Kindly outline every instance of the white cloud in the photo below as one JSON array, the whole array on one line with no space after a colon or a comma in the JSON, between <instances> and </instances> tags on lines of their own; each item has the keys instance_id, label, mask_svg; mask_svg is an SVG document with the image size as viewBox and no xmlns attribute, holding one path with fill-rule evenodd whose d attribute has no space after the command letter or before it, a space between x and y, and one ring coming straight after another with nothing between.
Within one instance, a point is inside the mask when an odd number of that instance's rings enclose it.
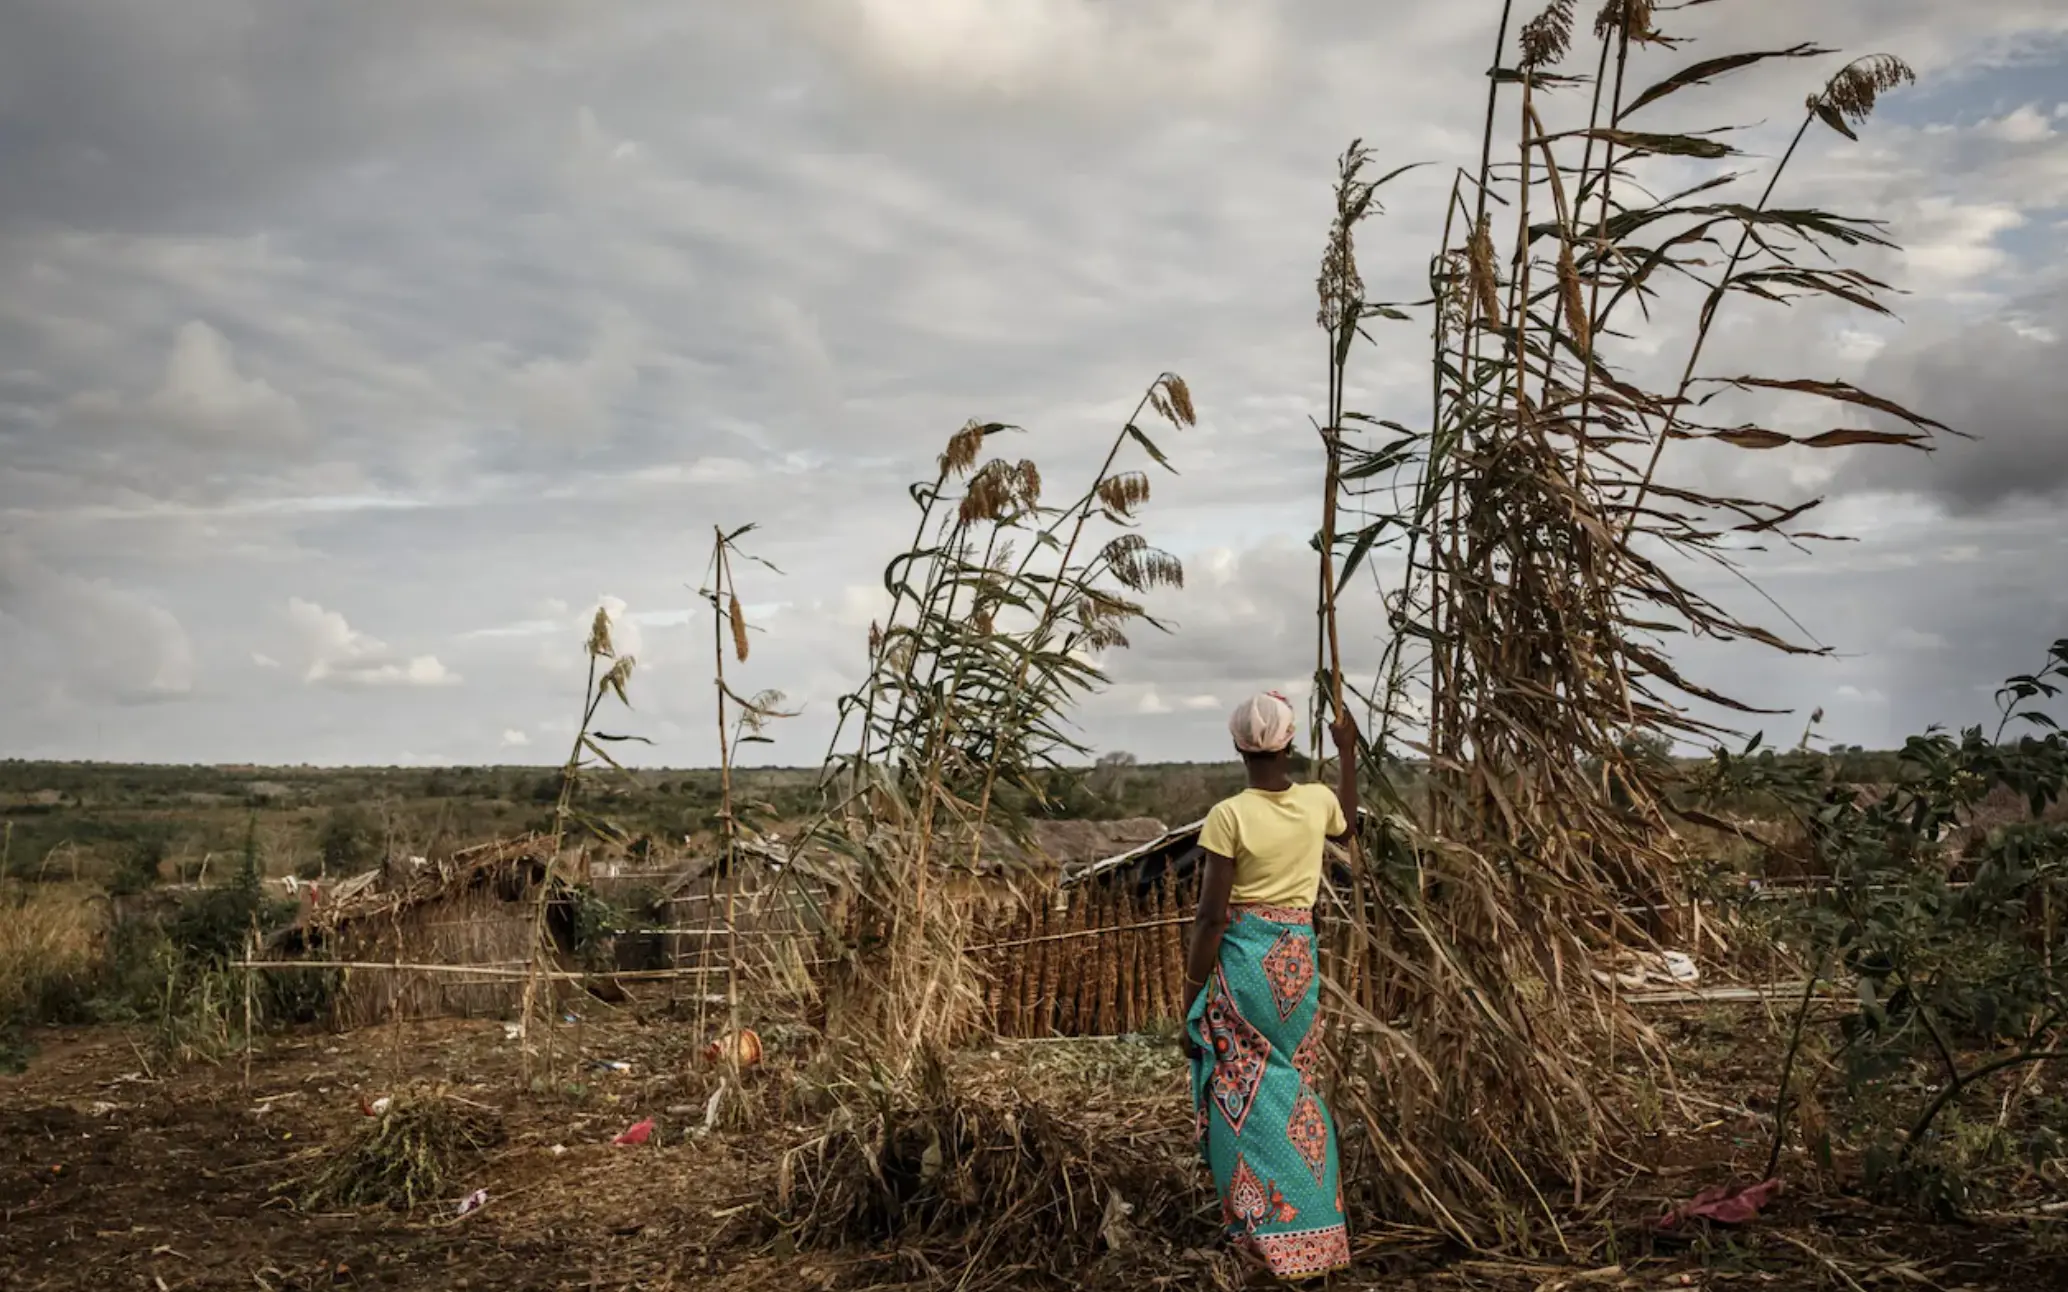
<instances>
[{"instance_id":1,"label":"white cloud","mask_svg":"<svg viewBox=\"0 0 2068 1292\"><path fill-rule=\"evenodd\" d=\"M282 667L280 661L265 653L256 651L251 653L252 662L257 666L264 669L278 669Z\"/></svg>"},{"instance_id":2,"label":"white cloud","mask_svg":"<svg viewBox=\"0 0 2068 1292\"><path fill-rule=\"evenodd\" d=\"M2026 104L2003 116L1984 122L1979 129L1994 138L2013 144L2029 144L2053 138L2055 130L2047 115L2034 105Z\"/></svg>"},{"instance_id":3,"label":"white cloud","mask_svg":"<svg viewBox=\"0 0 2068 1292\"><path fill-rule=\"evenodd\" d=\"M503 748L520 748L528 746L531 742L526 732L520 729L507 729L502 733L501 744Z\"/></svg>"},{"instance_id":4,"label":"white cloud","mask_svg":"<svg viewBox=\"0 0 2068 1292\"><path fill-rule=\"evenodd\" d=\"M1903 256L1910 286L1915 290L1952 291L2006 267L2009 255L1998 243L1999 235L2024 225L2026 213L2006 203L1967 203L1951 197L1932 196L1919 201L1913 218L1905 222Z\"/></svg>"},{"instance_id":5,"label":"white cloud","mask_svg":"<svg viewBox=\"0 0 2068 1292\"><path fill-rule=\"evenodd\" d=\"M442 687L460 684L461 677L447 668L435 655L400 656L383 642L352 628L342 614L296 596L288 601L287 616L300 640L307 663L303 676L305 683L349 687Z\"/></svg>"},{"instance_id":6,"label":"white cloud","mask_svg":"<svg viewBox=\"0 0 2068 1292\"><path fill-rule=\"evenodd\" d=\"M1895 630L1887 639L1890 650L1909 652L1940 652L1948 649L1948 643L1939 634L1903 626Z\"/></svg>"},{"instance_id":7,"label":"white cloud","mask_svg":"<svg viewBox=\"0 0 2068 1292\"><path fill-rule=\"evenodd\" d=\"M97 579L52 569L20 542L0 534L0 648L21 696L51 695L71 705L138 704L185 698L194 691L196 676L196 653L185 627L172 612L139 592Z\"/></svg>"},{"instance_id":8,"label":"white cloud","mask_svg":"<svg viewBox=\"0 0 2068 1292\"><path fill-rule=\"evenodd\" d=\"M1282 30L1277 6L1268 0L1140 0L1123 6L1088 0L818 0L797 9L801 30L903 87L939 92L1019 97L1039 94L1199 96L1234 93L1253 85L1279 63Z\"/></svg>"}]
</instances>

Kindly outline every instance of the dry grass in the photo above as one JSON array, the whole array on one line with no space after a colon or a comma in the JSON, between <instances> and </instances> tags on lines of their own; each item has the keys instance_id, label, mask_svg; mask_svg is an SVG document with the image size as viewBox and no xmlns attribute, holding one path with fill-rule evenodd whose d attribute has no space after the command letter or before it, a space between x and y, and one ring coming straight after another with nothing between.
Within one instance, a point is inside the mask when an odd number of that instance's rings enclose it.
<instances>
[{"instance_id":1,"label":"dry grass","mask_svg":"<svg viewBox=\"0 0 2068 1292\"><path fill-rule=\"evenodd\" d=\"M301 1193L301 1206L307 1210L384 1206L402 1210L451 1197L460 1172L502 1136L499 1118L491 1109L436 1091L399 1096L376 1116L367 1117L330 1150Z\"/></svg>"},{"instance_id":2,"label":"dry grass","mask_svg":"<svg viewBox=\"0 0 2068 1292\"><path fill-rule=\"evenodd\" d=\"M1028 832L1028 810L1046 802L1048 775L1065 760L1088 752L1067 733L1069 707L1106 681L1097 661L1107 651L1126 647L1132 625L1160 627L1137 599L1158 588L1182 586L1182 565L1134 531L1136 514L1149 498L1149 476L1123 466L1123 455L1140 455L1168 470L1169 461L1139 423L1151 409L1175 431L1194 425L1197 414L1183 379L1165 372L1147 387L1086 488L1061 506L1044 500L1042 471L1030 460L980 459L990 439L1017 429L1002 423L971 423L953 437L940 457L937 477L911 488L921 514L913 540L886 568L885 584L894 594L889 618L871 629L871 677L840 706L859 732L853 753L830 759L827 813L804 834L852 863L855 922L831 957L828 1024L835 1033L872 1038L883 1066L903 1077L924 1054L966 1036L982 1014L983 995L968 954L971 913L952 893L951 876L981 872L992 827L1021 842Z\"/></svg>"},{"instance_id":3,"label":"dry grass","mask_svg":"<svg viewBox=\"0 0 2068 1292\"><path fill-rule=\"evenodd\" d=\"M1125 1089L1140 1073L1100 1070L1099 1101L1045 1099L1014 1084L951 1082L944 1071L929 1067L914 1088L840 1108L826 1133L786 1154L778 1169L776 1212L802 1245L824 1249L892 1243L915 1269L983 1271L988 1282L1025 1274L1067 1278L1098 1260L1151 1245L1165 1252L1211 1245L1213 1200L1193 1147L1167 1096L1177 1074L1159 1067L1163 1098L1130 1097ZM1029 1071L1018 1080L1053 1088L1058 1074Z\"/></svg>"},{"instance_id":4,"label":"dry grass","mask_svg":"<svg viewBox=\"0 0 2068 1292\"><path fill-rule=\"evenodd\" d=\"M101 970L105 933L104 903L94 890L75 885L6 883L0 886L0 1024L37 1017L59 1002L77 997L87 989Z\"/></svg>"}]
</instances>

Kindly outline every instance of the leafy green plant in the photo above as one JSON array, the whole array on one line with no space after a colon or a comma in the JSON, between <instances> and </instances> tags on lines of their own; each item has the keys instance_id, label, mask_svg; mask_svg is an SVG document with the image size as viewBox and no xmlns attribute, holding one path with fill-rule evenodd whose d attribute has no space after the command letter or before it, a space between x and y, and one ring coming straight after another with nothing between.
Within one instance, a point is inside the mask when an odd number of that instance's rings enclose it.
<instances>
[{"instance_id":1,"label":"leafy green plant","mask_svg":"<svg viewBox=\"0 0 2068 1292\"><path fill-rule=\"evenodd\" d=\"M570 891L565 898L568 913L570 950L586 970L601 972L612 967L611 960L613 939L642 927L629 911L604 898L590 887L579 887Z\"/></svg>"},{"instance_id":2,"label":"leafy green plant","mask_svg":"<svg viewBox=\"0 0 2068 1292\"><path fill-rule=\"evenodd\" d=\"M2041 819L2068 786L2068 741L2037 702L2057 697L2068 680L2068 638L2053 644L2040 671L2012 678L1998 691L2000 719L1993 735L1973 726L1956 737L1936 729L1911 739L1901 753L1905 775L1889 790L1869 796L1834 781L1828 760L1780 760L1753 744L1741 752L1718 751L1698 784L1706 798L1754 790L1787 806L1812 844L1818 873L1830 876L1805 902L1781 909L1779 933L1803 950L1812 970L1780 1077L1783 1118L1803 1101L1792 1055L1801 1042L1813 989L1826 975L1851 984L1857 1005L1839 1019L1834 1062L1850 1096L1883 1112L1864 1129L1863 1157L1870 1184L1901 1192L1940 1211L1960 1208L2009 1136L2014 1150L2056 1151L2056 1136L2044 1123L2014 1132L2008 1098L1990 1135L1963 1134L1958 1109L1969 1092L2066 1056L2060 1032L2068 1022L2068 963L2059 934L2060 913L2068 906L2068 828ZM2002 787L2023 798L2029 819L1991 829L1963 851L1957 845L1980 803ZM1817 1136L1811 1149L1828 1160L1832 1146ZM1785 1124L1777 1132L1771 1159L1780 1157Z\"/></svg>"},{"instance_id":3,"label":"leafy green plant","mask_svg":"<svg viewBox=\"0 0 2068 1292\"><path fill-rule=\"evenodd\" d=\"M109 882L109 892L119 896L131 896L143 893L157 886L163 879L163 867L169 852L167 841L161 837L151 837L139 841L122 855Z\"/></svg>"},{"instance_id":4,"label":"leafy green plant","mask_svg":"<svg viewBox=\"0 0 2068 1292\"><path fill-rule=\"evenodd\" d=\"M379 826L364 809L356 806L340 806L329 811L317 840L320 863L317 874L351 875L370 867L379 859L382 844Z\"/></svg>"}]
</instances>

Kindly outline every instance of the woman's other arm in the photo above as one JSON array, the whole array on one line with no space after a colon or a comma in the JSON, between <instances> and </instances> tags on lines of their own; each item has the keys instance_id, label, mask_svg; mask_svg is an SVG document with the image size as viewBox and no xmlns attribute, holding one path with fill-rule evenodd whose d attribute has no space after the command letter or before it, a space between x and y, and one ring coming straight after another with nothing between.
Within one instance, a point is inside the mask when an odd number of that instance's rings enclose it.
<instances>
[{"instance_id":1,"label":"woman's other arm","mask_svg":"<svg viewBox=\"0 0 2068 1292\"><path fill-rule=\"evenodd\" d=\"M1341 834L1330 833L1330 842L1342 843L1355 830L1359 812L1359 798L1357 778L1359 758L1359 733L1354 718L1346 710L1331 727L1337 754L1338 772L1336 795L1343 822Z\"/></svg>"},{"instance_id":2,"label":"woman's other arm","mask_svg":"<svg viewBox=\"0 0 2068 1292\"><path fill-rule=\"evenodd\" d=\"M1204 855L1199 905L1187 941L1186 974L1184 997L1186 1016L1217 965L1221 943L1230 923L1229 905L1235 876L1235 867L1232 858L1209 852ZM1182 1032L1186 1053L1192 1054L1194 1047L1188 1027Z\"/></svg>"}]
</instances>

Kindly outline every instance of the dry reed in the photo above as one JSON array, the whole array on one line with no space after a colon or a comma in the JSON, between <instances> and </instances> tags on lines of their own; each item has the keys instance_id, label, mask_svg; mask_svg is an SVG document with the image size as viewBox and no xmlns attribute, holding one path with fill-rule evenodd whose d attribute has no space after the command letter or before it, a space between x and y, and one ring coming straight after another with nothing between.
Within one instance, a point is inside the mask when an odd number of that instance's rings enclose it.
<instances>
[{"instance_id":1,"label":"dry reed","mask_svg":"<svg viewBox=\"0 0 2068 1292\"><path fill-rule=\"evenodd\" d=\"M100 974L106 912L88 889L68 884L0 881L0 1024L42 1016L51 1004L83 995Z\"/></svg>"},{"instance_id":2,"label":"dry reed","mask_svg":"<svg viewBox=\"0 0 2068 1292\"><path fill-rule=\"evenodd\" d=\"M1571 50L1572 4L1558 0L1522 28L1512 56L1504 13L1479 167L1458 174L1429 282L1435 327L1430 425L1376 445L1346 446L1326 502L1323 615L1333 611L1327 561L1344 546L1344 581L1377 550L1397 558L1396 586L1381 590L1392 632L1367 700L1375 716L1366 761L1376 824L1329 939L1340 1111L1364 1124L1361 1177L1369 1202L1479 1242L1519 1198L1556 1232L1549 1195L1588 1197L1590 1168L1621 1133L1616 1055L1650 1052L1649 1033L1588 968L1644 934L1621 908L1674 892L1674 851L1657 769L1627 755L1633 732L1697 738L1717 729L1691 715L1689 701L1747 709L1681 675L1652 643L1665 630L1807 649L1725 612L1692 591L1676 572L1690 562L1731 562L1727 534L1788 534L1803 509L1711 496L1658 475L1667 442L1702 437L1737 445L1919 444L1937 423L1841 383L1733 377L1731 391L1784 391L1875 410L1904 429L1796 437L1707 420L1695 395L1703 346L1723 302L1819 295L1876 310L1882 285L1858 271L1794 262L1796 246L1824 253L1888 244L1871 222L1771 205L1792 145L1753 204L1707 198L1727 177L1653 199L1639 175L1646 158L1720 159L1731 151L1712 134L1639 133L1624 123L1641 106L1763 61L1823 55L1810 46L1701 61L1630 95L1624 88L1649 50L1670 50L1649 4L1616 0L1602 13L1592 99L1574 129L1546 129L1554 92L1586 81L1550 72ZM1616 366L1610 347L1659 313L1677 279L1702 302L1678 386L1649 392ZM1366 302L1340 213L1323 255L1324 327L1331 331L1331 392L1345 387L1349 344L1365 319L1407 317L1399 307ZM1802 130L1819 119L1849 135L1881 93L1909 79L1899 62L1865 59L1812 95ZM1364 149L1352 146L1339 175L1337 210L1369 208ZM1426 790L1410 798L1399 789L1398 758L1409 752L1429 760ZM1378 422L1331 407L1330 430ZM1708 244L1737 245L1719 267ZM1336 485L1348 525L1335 526ZM1500 248L1495 213L1512 226Z\"/></svg>"}]
</instances>

